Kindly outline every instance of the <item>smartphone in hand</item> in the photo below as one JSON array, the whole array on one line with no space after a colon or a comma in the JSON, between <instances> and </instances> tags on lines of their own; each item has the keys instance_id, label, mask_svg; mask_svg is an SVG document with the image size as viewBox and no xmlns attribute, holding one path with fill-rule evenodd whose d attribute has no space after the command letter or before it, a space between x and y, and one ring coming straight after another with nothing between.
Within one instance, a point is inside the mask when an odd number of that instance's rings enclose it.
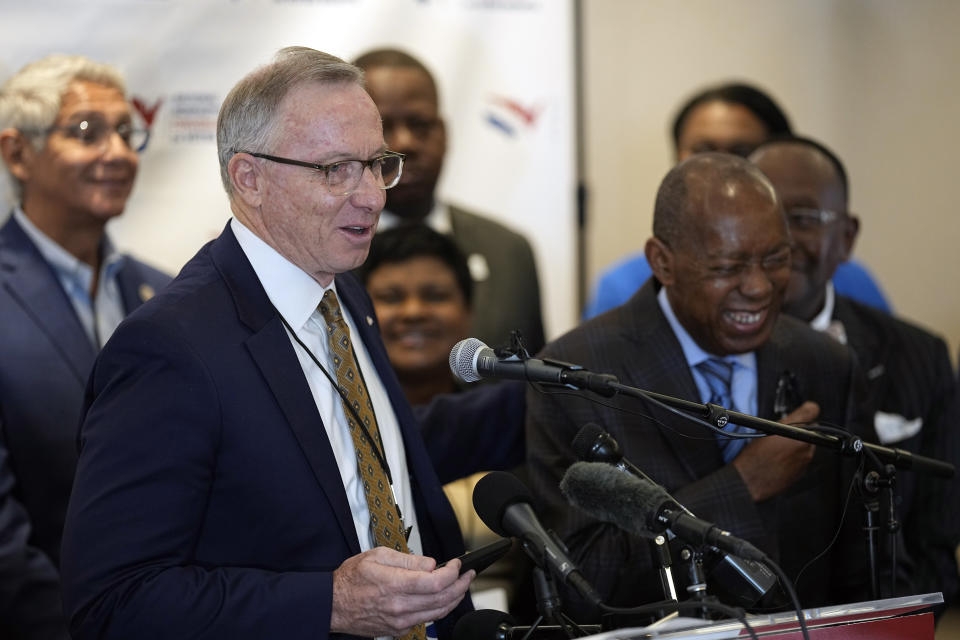
<instances>
[{"instance_id":1,"label":"smartphone in hand","mask_svg":"<svg viewBox=\"0 0 960 640\"><path fill-rule=\"evenodd\" d=\"M457 558L461 561L460 571L460 575L472 569L478 574L504 555L512 547L512 539L503 538L473 550L468 551ZM446 561L438 567L446 566Z\"/></svg>"}]
</instances>

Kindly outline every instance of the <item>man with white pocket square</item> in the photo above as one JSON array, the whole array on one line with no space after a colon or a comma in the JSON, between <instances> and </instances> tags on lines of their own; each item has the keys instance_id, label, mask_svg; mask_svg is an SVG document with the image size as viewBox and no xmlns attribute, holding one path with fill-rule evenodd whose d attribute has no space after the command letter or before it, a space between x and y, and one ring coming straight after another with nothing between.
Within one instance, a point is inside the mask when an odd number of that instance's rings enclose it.
<instances>
[{"instance_id":1,"label":"man with white pocket square","mask_svg":"<svg viewBox=\"0 0 960 640\"><path fill-rule=\"evenodd\" d=\"M835 293L829 281L838 265L850 255L859 229L859 219L848 211L849 185L845 167L834 153L815 140L790 137L764 143L749 157L775 185L790 224L793 247L791 276L783 311L810 323L813 328L823 331L852 348L866 376L868 404L879 443L960 465L958 392L945 341L920 328ZM960 485L956 477L947 480L912 472L901 472L896 475L896 490L899 496L898 514L906 551L898 554L898 580L904 589L919 593L941 591L947 604L958 594L958 576L955 550L960 542ZM880 522L884 524L887 516L881 511Z\"/></svg>"}]
</instances>

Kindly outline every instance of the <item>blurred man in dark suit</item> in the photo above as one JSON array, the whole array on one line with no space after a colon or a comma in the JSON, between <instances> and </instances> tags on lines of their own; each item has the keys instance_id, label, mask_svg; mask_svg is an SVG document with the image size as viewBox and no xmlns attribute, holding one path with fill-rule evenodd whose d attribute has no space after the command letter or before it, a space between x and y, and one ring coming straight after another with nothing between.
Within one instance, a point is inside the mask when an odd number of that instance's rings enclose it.
<instances>
[{"instance_id":1,"label":"blurred man in dark suit","mask_svg":"<svg viewBox=\"0 0 960 640\"><path fill-rule=\"evenodd\" d=\"M782 209L768 180L744 159L728 154L705 153L692 157L669 172L659 188L655 207L653 237L646 242L646 254L656 276L622 306L587 322L546 347L542 355L615 375L625 384L678 397L720 404L741 412L788 423L805 423L818 419L843 426L853 420L854 362L846 349L779 311L790 273L790 238ZM583 424L596 421L618 440L625 456L665 487L695 514L751 541L778 562L792 579L809 563L797 585L804 606L843 601L851 597L846 587L863 579L844 570L842 550L830 545L838 529L846 486L836 454L793 440L770 435L749 441L718 434L666 412L621 396L599 406L582 395L528 392L528 466L545 522L561 534L584 573L611 605L631 606L662 599L647 540L574 511L559 493L558 482L575 458L570 442ZM787 373L796 378L799 407L774 407L778 379Z\"/></svg>"},{"instance_id":2,"label":"blurred man in dark suit","mask_svg":"<svg viewBox=\"0 0 960 640\"><path fill-rule=\"evenodd\" d=\"M944 341L922 329L837 293L830 281L838 266L850 255L859 230L859 219L848 211L849 187L846 171L840 159L821 143L805 138L786 138L762 144L750 158L772 181L784 206L794 242L792 268L784 310L853 349L867 378L869 408L873 429L863 435L881 443L960 465L960 411L957 387ZM960 481L940 479L913 472L897 473L897 492L902 497L897 512L903 527L905 550L898 553L904 583L899 594L941 591L949 604L959 589L955 551L960 539ZM886 523L886 513L877 518Z\"/></svg>"},{"instance_id":3,"label":"blurred man in dark suit","mask_svg":"<svg viewBox=\"0 0 960 640\"><path fill-rule=\"evenodd\" d=\"M80 56L53 55L27 65L0 87L0 152L18 200L0 233L0 462L13 481L0 481L0 514L26 514L29 524L17 524L0 515L0 556L0 635L4 637L55 637L49 626L56 624L65 638L57 581L47 599L26 586L27 576L14 574L12 567L27 568L31 563L6 562L12 555L41 553L35 564L59 565L61 536L77 458L76 434L86 381L96 354L123 318L167 283L170 277L116 250L105 231L106 223L124 211L138 168L138 152L147 135L134 125L122 78L115 69Z\"/></svg>"},{"instance_id":4,"label":"blurred man in dark suit","mask_svg":"<svg viewBox=\"0 0 960 640\"><path fill-rule=\"evenodd\" d=\"M399 184L389 192L380 227L386 229L404 222L423 222L440 232L450 233L467 259L475 285L471 334L493 346L505 343L514 329L520 329L529 350L535 353L544 344L539 285L533 251L524 237L490 218L438 201L435 192L446 150L446 126L440 114L438 90L432 74L419 60L399 50L381 49L364 53L354 63L365 71L367 88L383 119L384 136L390 149L405 154L404 173Z\"/></svg>"}]
</instances>

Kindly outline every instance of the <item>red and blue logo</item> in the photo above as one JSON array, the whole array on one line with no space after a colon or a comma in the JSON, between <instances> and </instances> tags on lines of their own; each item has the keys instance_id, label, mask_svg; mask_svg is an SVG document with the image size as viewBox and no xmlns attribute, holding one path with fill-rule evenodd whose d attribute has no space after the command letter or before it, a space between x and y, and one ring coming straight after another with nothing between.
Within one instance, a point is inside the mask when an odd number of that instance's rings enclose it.
<instances>
[{"instance_id":1,"label":"red and blue logo","mask_svg":"<svg viewBox=\"0 0 960 640\"><path fill-rule=\"evenodd\" d=\"M494 95L489 100L489 105L485 115L486 121L492 126L509 136L513 137L517 135L518 131L526 129L530 130L535 129L543 109L539 105L527 106L509 97Z\"/></svg>"},{"instance_id":2,"label":"red and blue logo","mask_svg":"<svg viewBox=\"0 0 960 640\"><path fill-rule=\"evenodd\" d=\"M143 151L148 146L153 125L156 115L163 102L162 98L156 100L152 105L148 105L144 100L134 95L131 99L131 103L136 113L139 117L142 125L147 132L146 138L140 147L137 151Z\"/></svg>"}]
</instances>

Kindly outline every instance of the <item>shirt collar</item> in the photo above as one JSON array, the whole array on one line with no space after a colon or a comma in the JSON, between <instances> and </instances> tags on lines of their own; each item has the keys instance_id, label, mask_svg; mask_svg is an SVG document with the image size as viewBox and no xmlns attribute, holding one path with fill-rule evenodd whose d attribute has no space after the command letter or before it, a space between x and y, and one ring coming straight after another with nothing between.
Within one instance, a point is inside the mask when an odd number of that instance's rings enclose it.
<instances>
[{"instance_id":1,"label":"shirt collar","mask_svg":"<svg viewBox=\"0 0 960 640\"><path fill-rule=\"evenodd\" d=\"M13 216L44 258L54 270L58 277L74 282L81 290L89 292L92 282L93 270L91 266L81 261L48 236L32 223L19 205L13 209ZM124 256L116 248L105 233L101 240L100 250L102 258L101 273L104 280L114 277L122 262Z\"/></svg>"},{"instance_id":2,"label":"shirt collar","mask_svg":"<svg viewBox=\"0 0 960 640\"><path fill-rule=\"evenodd\" d=\"M825 299L823 308L809 323L812 328L818 331L825 331L829 328L833 315L835 304L835 291L832 282L828 281L825 287Z\"/></svg>"},{"instance_id":3,"label":"shirt collar","mask_svg":"<svg viewBox=\"0 0 960 640\"><path fill-rule=\"evenodd\" d=\"M704 361L715 358L738 364L751 370L755 368L756 357L754 353L735 354L721 357L710 353L701 348L678 320L669 302L666 287L661 287L657 297L658 303L680 344L688 366L692 368Z\"/></svg>"},{"instance_id":4,"label":"shirt collar","mask_svg":"<svg viewBox=\"0 0 960 640\"><path fill-rule=\"evenodd\" d=\"M448 234L452 233L452 223L449 208L444 204L435 201L434 206L422 222L438 233ZM404 219L396 214L384 209L381 213L380 219L378 227L378 231L387 230L400 225Z\"/></svg>"},{"instance_id":5,"label":"shirt collar","mask_svg":"<svg viewBox=\"0 0 960 640\"><path fill-rule=\"evenodd\" d=\"M331 289L335 290L335 279L325 288L300 268L288 260L254 233L234 216L231 221L231 228L273 305L294 329L301 329L316 310L326 290Z\"/></svg>"}]
</instances>

